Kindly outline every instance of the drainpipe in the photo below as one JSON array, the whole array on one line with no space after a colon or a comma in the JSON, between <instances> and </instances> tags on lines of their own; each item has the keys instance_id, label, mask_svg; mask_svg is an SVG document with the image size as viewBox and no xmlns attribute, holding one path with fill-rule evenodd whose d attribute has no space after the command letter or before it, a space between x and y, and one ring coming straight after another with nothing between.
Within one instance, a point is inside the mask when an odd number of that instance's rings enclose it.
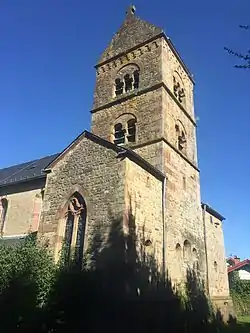
<instances>
[{"instance_id":1,"label":"drainpipe","mask_svg":"<svg viewBox=\"0 0 250 333\"><path fill-rule=\"evenodd\" d=\"M166 200L166 186L167 180L166 176L165 176L162 183L162 216L163 234L163 245L162 249L163 263L163 277L165 283L166 267L166 240L165 223L165 218Z\"/></svg>"},{"instance_id":2,"label":"drainpipe","mask_svg":"<svg viewBox=\"0 0 250 333\"><path fill-rule=\"evenodd\" d=\"M205 217L206 207L207 207L205 203L202 209L203 226L204 228L204 243L205 247L206 267L206 280L207 280L206 282L208 295L210 295L209 288L209 279L208 264L208 260L207 245L206 238L207 240L206 229Z\"/></svg>"}]
</instances>

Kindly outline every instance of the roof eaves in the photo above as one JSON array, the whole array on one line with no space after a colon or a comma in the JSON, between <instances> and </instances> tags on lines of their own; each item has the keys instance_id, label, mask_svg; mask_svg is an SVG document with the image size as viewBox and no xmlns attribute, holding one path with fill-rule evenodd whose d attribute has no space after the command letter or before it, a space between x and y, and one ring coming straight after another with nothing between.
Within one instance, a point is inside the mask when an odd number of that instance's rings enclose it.
<instances>
[{"instance_id":1,"label":"roof eaves","mask_svg":"<svg viewBox=\"0 0 250 333\"><path fill-rule=\"evenodd\" d=\"M117 146L114 144L86 130L85 130L77 136L61 153L59 153L57 157L44 168L44 172L46 173L50 172L50 170L61 157L71 148L78 142L81 137L85 137L90 139L93 141L100 143L110 149L112 149L118 152L122 150L122 148Z\"/></svg>"},{"instance_id":2,"label":"roof eaves","mask_svg":"<svg viewBox=\"0 0 250 333\"><path fill-rule=\"evenodd\" d=\"M0 188L8 187L10 186L17 185L21 183L29 182L35 180L46 178L46 174L42 174L42 175L35 176L24 179L21 179L17 181L3 183L2 185L0 182Z\"/></svg>"},{"instance_id":3,"label":"roof eaves","mask_svg":"<svg viewBox=\"0 0 250 333\"><path fill-rule=\"evenodd\" d=\"M250 260L248 259L246 259L242 261L233 266L228 267L228 273L232 272L233 271L243 267L247 265L250 265Z\"/></svg>"},{"instance_id":4,"label":"roof eaves","mask_svg":"<svg viewBox=\"0 0 250 333\"><path fill-rule=\"evenodd\" d=\"M221 221L225 220L225 217L224 217L218 212L211 207L207 204L206 203L202 203L201 205L204 210L205 210L212 215L217 218Z\"/></svg>"},{"instance_id":5,"label":"roof eaves","mask_svg":"<svg viewBox=\"0 0 250 333\"><path fill-rule=\"evenodd\" d=\"M49 172L50 170L59 158L64 154L75 144L76 144L79 139L84 136L85 137L104 146L109 149L111 149L117 153L119 158L120 157L125 155L128 157L139 165L140 165L145 169L147 170L156 177L162 181L165 177L166 178L164 174L140 156L130 149L124 147L118 146L113 143L102 138L86 130L85 130L73 141L48 165L47 166L44 170L44 172Z\"/></svg>"}]
</instances>

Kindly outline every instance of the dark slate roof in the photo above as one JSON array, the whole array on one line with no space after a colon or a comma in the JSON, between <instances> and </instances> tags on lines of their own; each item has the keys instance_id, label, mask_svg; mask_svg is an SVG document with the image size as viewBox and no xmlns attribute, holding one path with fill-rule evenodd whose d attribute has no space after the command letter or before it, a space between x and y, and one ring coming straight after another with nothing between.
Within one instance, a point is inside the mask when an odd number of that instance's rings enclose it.
<instances>
[{"instance_id":1,"label":"dark slate roof","mask_svg":"<svg viewBox=\"0 0 250 333\"><path fill-rule=\"evenodd\" d=\"M0 187L15 184L22 182L39 178L45 177L46 175L43 171L43 169L55 159L59 154L56 154L48 156L35 160L27 162L17 165L2 169L0 169Z\"/></svg>"},{"instance_id":2,"label":"dark slate roof","mask_svg":"<svg viewBox=\"0 0 250 333\"><path fill-rule=\"evenodd\" d=\"M0 238L0 245L11 246L18 245L25 241L28 235L22 235L18 236L19 235L15 236L12 236Z\"/></svg>"},{"instance_id":3,"label":"dark slate roof","mask_svg":"<svg viewBox=\"0 0 250 333\"><path fill-rule=\"evenodd\" d=\"M122 53L158 35L163 32L163 30L139 18L131 12L131 8L127 11L127 15L122 25L118 31L113 37L109 45L103 53L98 63L102 63L109 59L114 57L121 53Z\"/></svg>"},{"instance_id":4,"label":"dark slate roof","mask_svg":"<svg viewBox=\"0 0 250 333\"><path fill-rule=\"evenodd\" d=\"M204 210L205 210L212 215L217 218L221 221L225 220L225 217L224 217L217 211L212 208L212 207L205 203L202 203L201 205Z\"/></svg>"}]
</instances>

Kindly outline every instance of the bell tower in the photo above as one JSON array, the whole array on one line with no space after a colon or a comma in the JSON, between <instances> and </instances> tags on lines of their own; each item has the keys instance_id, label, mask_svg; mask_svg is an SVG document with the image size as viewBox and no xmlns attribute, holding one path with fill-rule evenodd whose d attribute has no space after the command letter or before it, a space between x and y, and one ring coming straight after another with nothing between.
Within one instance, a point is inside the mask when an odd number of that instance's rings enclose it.
<instances>
[{"instance_id":1,"label":"bell tower","mask_svg":"<svg viewBox=\"0 0 250 333\"><path fill-rule=\"evenodd\" d=\"M193 92L194 82L192 76L170 40L161 29L135 16L135 6L128 8L124 22L102 55L96 67L96 82L92 115L92 132L118 145L125 145L137 153L166 175L167 179L165 203L166 201L165 224L166 243L165 248L166 266L173 282L178 283L183 281L188 267L192 266L198 268L204 278L206 278L204 234L201 209L199 172L197 164L196 127L194 112Z\"/></svg>"}]
</instances>

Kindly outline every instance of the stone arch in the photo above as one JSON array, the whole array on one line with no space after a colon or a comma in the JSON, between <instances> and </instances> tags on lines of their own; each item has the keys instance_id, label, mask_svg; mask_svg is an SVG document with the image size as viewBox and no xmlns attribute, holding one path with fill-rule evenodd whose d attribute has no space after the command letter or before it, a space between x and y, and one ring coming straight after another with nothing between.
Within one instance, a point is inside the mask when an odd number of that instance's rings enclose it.
<instances>
[{"instance_id":1,"label":"stone arch","mask_svg":"<svg viewBox=\"0 0 250 333\"><path fill-rule=\"evenodd\" d=\"M175 76L181 84L184 88L184 83L181 75L180 75L178 70L174 70L173 72L173 76Z\"/></svg>"},{"instance_id":2,"label":"stone arch","mask_svg":"<svg viewBox=\"0 0 250 333\"><path fill-rule=\"evenodd\" d=\"M129 63L127 64L126 64L119 68L117 72L116 73L116 77L120 77L120 78L124 76L126 73L131 74L136 70L139 70L140 72L140 68L138 64L134 63Z\"/></svg>"},{"instance_id":3,"label":"stone arch","mask_svg":"<svg viewBox=\"0 0 250 333\"><path fill-rule=\"evenodd\" d=\"M190 241L186 240L185 240L183 244L183 257L185 262L189 262L190 264L191 260L191 245Z\"/></svg>"},{"instance_id":4,"label":"stone arch","mask_svg":"<svg viewBox=\"0 0 250 333\"><path fill-rule=\"evenodd\" d=\"M82 190L77 186L72 190L68 193L70 193L58 210L56 215L56 219L58 223L57 229L55 249L55 257L58 261L63 249L63 259L67 262L72 258L78 265L82 266L83 256L84 251L86 248L86 232L88 223L87 219L88 215L87 202L84 195Z\"/></svg>"},{"instance_id":5,"label":"stone arch","mask_svg":"<svg viewBox=\"0 0 250 333\"><path fill-rule=\"evenodd\" d=\"M64 196L63 199L58 207L55 219L57 220L64 216L64 215L66 212L67 203L68 203L70 197L76 192L77 192L84 198L86 205L88 208L89 211L90 204L88 200L89 196L87 191L80 186L78 185L74 185L76 186L71 187Z\"/></svg>"},{"instance_id":6,"label":"stone arch","mask_svg":"<svg viewBox=\"0 0 250 333\"><path fill-rule=\"evenodd\" d=\"M174 270L174 276L177 283L178 284L182 279L182 269L183 263L182 248L180 244L181 243L177 243L175 247L175 257L176 259L175 264L173 268Z\"/></svg>"},{"instance_id":7,"label":"stone arch","mask_svg":"<svg viewBox=\"0 0 250 333\"><path fill-rule=\"evenodd\" d=\"M136 120L137 122L137 116L136 118L135 114L127 112L128 113L123 113L116 118L115 121L115 122L119 122L118 121L123 123L126 122L131 119L131 118Z\"/></svg>"},{"instance_id":8,"label":"stone arch","mask_svg":"<svg viewBox=\"0 0 250 333\"><path fill-rule=\"evenodd\" d=\"M196 248L194 247L193 246L192 253L193 269L197 272L199 268L199 263L198 252Z\"/></svg>"}]
</instances>

